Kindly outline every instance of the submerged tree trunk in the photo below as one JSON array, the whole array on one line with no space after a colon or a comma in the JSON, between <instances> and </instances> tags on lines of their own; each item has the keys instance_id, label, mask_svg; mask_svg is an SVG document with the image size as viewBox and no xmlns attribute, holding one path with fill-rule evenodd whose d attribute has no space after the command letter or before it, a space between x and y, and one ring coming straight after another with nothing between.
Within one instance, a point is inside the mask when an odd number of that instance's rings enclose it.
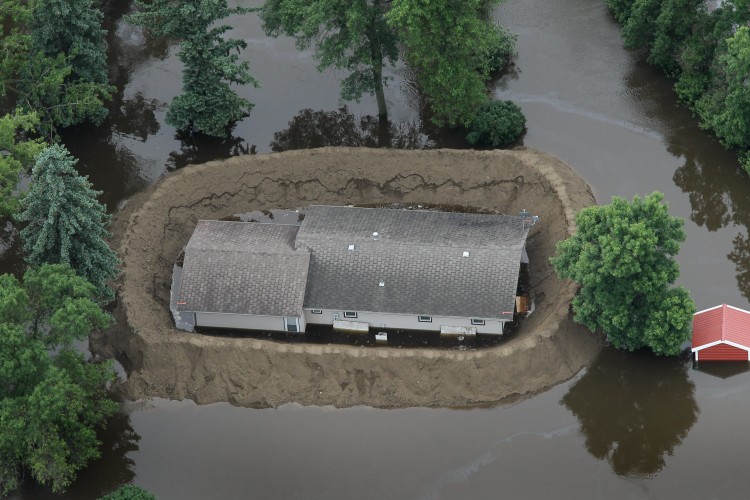
<instances>
[{"instance_id":1,"label":"submerged tree trunk","mask_svg":"<svg viewBox=\"0 0 750 500\"><path fill-rule=\"evenodd\" d=\"M381 120L387 120L387 107L384 95L384 89L382 77L382 61L381 64L377 69L373 68L373 71L375 79L374 86L375 84L375 94L377 102L378 108L378 115Z\"/></svg>"},{"instance_id":2,"label":"submerged tree trunk","mask_svg":"<svg viewBox=\"0 0 750 500\"><path fill-rule=\"evenodd\" d=\"M368 31L368 38L371 50L374 91L376 97L378 108L378 113L381 123L387 120L387 107L384 94L384 89L382 72L383 68L383 51L381 45L381 39L377 30L377 19L371 17L370 24ZM379 0L375 0L372 11L375 16L382 15Z\"/></svg>"}]
</instances>

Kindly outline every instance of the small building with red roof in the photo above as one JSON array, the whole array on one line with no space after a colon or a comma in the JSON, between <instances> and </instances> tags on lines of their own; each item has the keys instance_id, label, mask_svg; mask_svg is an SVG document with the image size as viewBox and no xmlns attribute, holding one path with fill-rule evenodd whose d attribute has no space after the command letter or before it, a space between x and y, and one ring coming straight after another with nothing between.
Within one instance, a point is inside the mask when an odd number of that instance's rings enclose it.
<instances>
[{"instance_id":1,"label":"small building with red roof","mask_svg":"<svg viewBox=\"0 0 750 500\"><path fill-rule=\"evenodd\" d=\"M692 348L696 361L750 361L750 312L724 304L694 314L693 325Z\"/></svg>"}]
</instances>

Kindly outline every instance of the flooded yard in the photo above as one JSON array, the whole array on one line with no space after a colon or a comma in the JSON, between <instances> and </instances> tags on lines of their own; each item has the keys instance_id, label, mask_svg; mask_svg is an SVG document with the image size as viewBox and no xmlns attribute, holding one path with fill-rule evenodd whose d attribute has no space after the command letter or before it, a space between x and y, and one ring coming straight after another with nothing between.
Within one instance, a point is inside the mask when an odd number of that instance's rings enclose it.
<instances>
[{"instance_id":1,"label":"flooded yard","mask_svg":"<svg viewBox=\"0 0 750 500\"><path fill-rule=\"evenodd\" d=\"M163 498L549 498L742 498L750 482L744 470L750 437L739 431L750 412L750 374L745 367L694 366L688 359L666 359L604 348L590 366L571 380L542 393L488 407L378 409L361 406L342 409L286 404L276 408L241 408L222 403L200 406L190 401L148 400L130 402L105 432L102 458L83 471L64 498L92 499L130 480ZM614 195L629 197L662 190L673 214L685 218L687 238L678 257L682 272L679 282L691 291L699 311L724 302L750 310L750 178L740 170L733 154L725 151L676 100L669 81L623 48L618 29L601 0L509 0L498 9L497 20L519 35L515 71L495 82L495 95L518 102L528 119L524 144L560 157L589 181L600 204ZM236 22L233 35L248 41L247 57L262 89L241 88L241 94L257 104L250 116L238 124L229 140L198 141L178 136L164 121L166 103L179 92L179 66L173 45L149 39L121 18L130 2L122 2L108 15L113 75L122 91L106 127L74 130L64 140L112 209L171 170L192 163L244 153L271 151L274 142L304 138L321 129L307 109L337 111L340 75L335 72L318 73L310 53L296 51L293 40L266 38L253 16ZM386 93L393 120L401 124L403 144L466 147L461 137L420 125L417 99L405 68L397 67ZM19 271L17 234L8 226L0 228L1 271ZM347 106L354 122L377 111L374 97ZM57 498L30 485L17 498ZM288 123L300 115L293 131ZM318 140L335 143L335 136Z\"/></svg>"}]
</instances>

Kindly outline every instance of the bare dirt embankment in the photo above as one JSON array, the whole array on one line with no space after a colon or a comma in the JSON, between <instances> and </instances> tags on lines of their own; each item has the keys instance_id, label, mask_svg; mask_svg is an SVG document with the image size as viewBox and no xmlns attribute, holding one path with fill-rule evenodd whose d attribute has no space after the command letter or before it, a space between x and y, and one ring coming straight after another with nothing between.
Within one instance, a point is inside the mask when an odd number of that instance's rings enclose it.
<instances>
[{"instance_id":1,"label":"bare dirt embankment","mask_svg":"<svg viewBox=\"0 0 750 500\"><path fill-rule=\"evenodd\" d=\"M327 148L243 157L188 167L172 174L136 197L115 217L114 238L123 262L123 274L119 283L118 327L92 342L95 352L116 355L130 374L122 389L132 399L154 396L176 399L189 398L201 404L224 401L243 406L275 406L288 402L343 407L361 404L380 407L431 406L462 406L494 403L508 397L538 392L573 376L597 354L602 341L571 321L568 305L576 290L574 283L557 280L548 261L556 242L574 232L574 211L596 202L586 182L558 159L531 149L486 152L447 150L419 151L376 150L360 148ZM353 204L394 202L463 205L514 214L525 208L541 218L529 235L528 245L537 309L514 338L498 346L471 351L293 344L248 338L225 338L180 332L173 327L168 308L172 266L176 256L188 240L198 220L269 208L293 208L316 204Z\"/></svg>"}]
</instances>

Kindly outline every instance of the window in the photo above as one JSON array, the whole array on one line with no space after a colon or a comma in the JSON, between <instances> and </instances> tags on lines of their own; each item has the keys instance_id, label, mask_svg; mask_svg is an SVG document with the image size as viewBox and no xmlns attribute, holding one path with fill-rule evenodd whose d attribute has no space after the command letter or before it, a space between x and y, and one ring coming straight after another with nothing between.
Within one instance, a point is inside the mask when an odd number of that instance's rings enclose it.
<instances>
[{"instance_id":1,"label":"window","mask_svg":"<svg viewBox=\"0 0 750 500\"><path fill-rule=\"evenodd\" d=\"M349 311L345 311L344 313L344 317L347 318L357 318L357 313L355 312Z\"/></svg>"},{"instance_id":2,"label":"window","mask_svg":"<svg viewBox=\"0 0 750 500\"><path fill-rule=\"evenodd\" d=\"M284 317L284 321L285 331L290 332L299 332L299 319L296 317Z\"/></svg>"},{"instance_id":3,"label":"window","mask_svg":"<svg viewBox=\"0 0 750 500\"><path fill-rule=\"evenodd\" d=\"M471 325L480 326L484 326L485 324L485 320L479 319L472 319L471 321Z\"/></svg>"},{"instance_id":4,"label":"window","mask_svg":"<svg viewBox=\"0 0 750 500\"><path fill-rule=\"evenodd\" d=\"M432 322L432 317L430 316L418 316L418 321L421 322Z\"/></svg>"},{"instance_id":5,"label":"window","mask_svg":"<svg viewBox=\"0 0 750 500\"><path fill-rule=\"evenodd\" d=\"M313 314L322 314L323 312L322 310L316 309L312 309L311 312Z\"/></svg>"}]
</instances>

